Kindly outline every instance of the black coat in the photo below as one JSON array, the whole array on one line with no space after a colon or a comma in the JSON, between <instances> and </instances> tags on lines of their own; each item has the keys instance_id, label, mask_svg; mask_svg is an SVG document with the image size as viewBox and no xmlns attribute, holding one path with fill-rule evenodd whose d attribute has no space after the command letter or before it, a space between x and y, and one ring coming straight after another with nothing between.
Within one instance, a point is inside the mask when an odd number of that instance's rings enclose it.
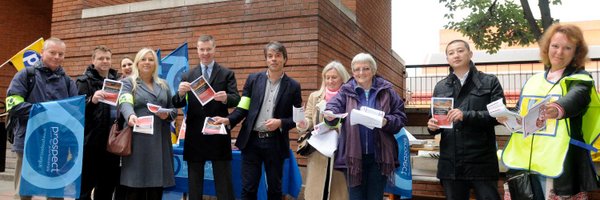
<instances>
[{"instance_id":1,"label":"black coat","mask_svg":"<svg viewBox=\"0 0 600 200\"><path fill-rule=\"evenodd\" d=\"M232 127L244 120L235 145L243 151L246 147L259 114L263 101L268 77L265 72L260 72L249 75L244 86L242 96L251 98L249 109L247 110L238 107L228 117ZM280 151L272 153L277 154L282 158L289 158L289 138L288 134L290 129L297 127L292 118L292 106L296 107L300 107L302 102L301 89L300 84L296 81L284 74L281 80L275 103L275 107L273 111L273 118L281 119L281 134L276 134L277 145Z\"/></svg>"},{"instance_id":2,"label":"black coat","mask_svg":"<svg viewBox=\"0 0 600 200\"><path fill-rule=\"evenodd\" d=\"M494 126L498 124L495 118L491 117L488 112L486 105L498 99L504 98L503 90L497 78L493 75L486 74L477 70L471 62L469 74L464 86L461 87L460 80L452 73L442 80L437 83L434 90L433 97L450 97L454 98L454 108L460 109L463 113L463 120L453 124L453 129L440 129L434 132L429 130L430 134L442 134L440 145L440 158L438 162L438 169L437 176L439 179L462 180L498 180L499 174L498 160L496 153L496 143Z\"/></svg>"},{"instance_id":3,"label":"black coat","mask_svg":"<svg viewBox=\"0 0 600 200\"><path fill-rule=\"evenodd\" d=\"M211 73L209 83L216 92L223 91L227 92L227 104L213 100L204 106L194 96L190 90L187 94L188 96L188 108L186 122L186 133L184 145L184 160L189 161L198 162L208 160L232 160L231 147L231 137L229 128L226 135L203 135L202 130L204 123L206 117L212 117L217 116L226 117L229 113L228 108L236 106L240 99L237 89L237 84L234 72L222 66L215 62ZM191 82L203 75L200 65L199 65L182 76L182 81ZM172 99L175 107L179 108L186 106L186 100L175 93Z\"/></svg>"},{"instance_id":4,"label":"black coat","mask_svg":"<svg viewBox=\"0 0 600 200\"><path fill-rule=\"evenodd\" d=\"M102 77L94 67L93 65L89 65L83 75L79 76L76 82L80 95L86 95L85 125L84 134L84 145L92 147L99 150L105 150L108 139L108 135L115 116L111 116L111 109L117 109L109 104L99 102L95 104L90 101L95 92L102 89L105 77ZM117 71L113 69L110 69L106 79L117 80ZM116 110L112 111L116 114Z\"/></svg>"}]
</instances>

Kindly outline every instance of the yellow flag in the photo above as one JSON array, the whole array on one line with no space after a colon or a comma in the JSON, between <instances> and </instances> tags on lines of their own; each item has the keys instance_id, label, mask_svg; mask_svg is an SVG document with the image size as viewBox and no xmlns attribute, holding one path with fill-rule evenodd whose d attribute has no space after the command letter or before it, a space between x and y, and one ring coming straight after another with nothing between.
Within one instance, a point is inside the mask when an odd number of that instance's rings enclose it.
<instances>
[{"instance_id":1,"label":"yellow flag","mask_svg":"<svg viewBox=\"0 0 600 200\"><path fill-rule=\"evenodd\" d=\"M39 38L39 39L19 52L10 59L9 60L17 70L18 72L26 67L31 66L35 63L41 59L41 51L43 47L44 40L43 38Z\"/></svg>"}]
</instances>

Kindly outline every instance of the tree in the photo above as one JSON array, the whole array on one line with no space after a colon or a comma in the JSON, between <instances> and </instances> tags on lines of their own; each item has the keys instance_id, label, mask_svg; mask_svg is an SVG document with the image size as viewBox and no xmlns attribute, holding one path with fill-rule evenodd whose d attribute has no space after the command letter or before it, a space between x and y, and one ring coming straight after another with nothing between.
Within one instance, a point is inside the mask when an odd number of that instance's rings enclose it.
<instances>
[{"instance_id":1,"label":"tree","mask_svg":"<svg viewBox=\"0 0 600 200\"><path fill-rule=\"evenodd\" d=\"M555 5L561 4L561 0L538 0L538 5L541 15L541 19L535 19L532 13L528 0L520 0L520 5L510 0L503 0L499 2L498 0L438 0L450 11L443 16L451 21L443 27L446 28L456 30L471 39L474 43L476 48L483 49L492 54L497 52L503 43L513 46L519 45L523 46L534 43L542 36L544 30L556 21L551 17L550 4ZM471 11L468 16L460 21L454 21L454 13L463 10Z\"/></svg>"}]
</instances>

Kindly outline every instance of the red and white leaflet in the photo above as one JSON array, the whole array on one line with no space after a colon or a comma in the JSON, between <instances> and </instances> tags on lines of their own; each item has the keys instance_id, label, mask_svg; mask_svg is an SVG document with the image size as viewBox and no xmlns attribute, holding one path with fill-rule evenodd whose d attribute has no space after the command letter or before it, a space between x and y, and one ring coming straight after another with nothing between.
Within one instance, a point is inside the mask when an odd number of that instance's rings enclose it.
<instances>
[{"instance_id":1,"label":"red and white leaflet","mask_svg":"<svg viewBox=\"0 0 600 200\"><path fill-rule=\"evenodd\" d=\"M199 101L203 106L212 100L213 100L216 92L214 90L210 85L204 78L205 77L201 76L189 84L194 95Z\"/></svg>"},{"instance_id":2,"label":"red and white leaflet","mask_svg":"<svg viewBox=\"0 0 600 200\"><path fill-rule=\"evenodd\" d=\"M447 116L448 112L453 108L453 103L454 99L452 98L436 97L432 97L431 104L431 111L433 118L437 120L437 125L441 128L451 129L453 127L453 123L449 121L448 117Z\"/></svg>"},{"instance_id":3,"label":"red and white leaflet","mask_svg":"<svg viewBox=\"0 0 600 200\"><path fill-rule=\"evenodd\" d=\"M172 109L166 109L161 107L161 106L150 103L147 103L147 107L150 112L155 113L161 113L165 112L167 113L172 111Z\"/></svg>"},{"instance_id":4,"label":"red and white leaflet","mask_svg":"<svg viewBox=\"0 0 600 200\"><path fill-rule=\"evenodd\" d=\"M137 122L135 126L133 128L133 132L135 132L147 134L153 134L154 116L143 116L137 118Z\"/></svg>"},{"instance_id":5,"label":"red and white leaflet","mask_svg":"<svg viewBox=\"0 0 600 200\"><path fill-rule=\"evenodd\" d=\"M218 135L216 134L226 135L227 133L223 124L216 124L216 120L215 122L214 119L210 117L206 117L205 120L202 132L203 132L204 135Z\"/></svg>"},{"instance_id":6,"label":"red and white leaflet","mask_svg":"<svg viewBox=\"0 0 600 200\"><path fill-rule=\"evenodd\" d=\"M121 81L117 81L108 79L104 79L104 81L102 89L104 92L104 98L99 100L99 102L102 102L111 105L116 106L118 102L119 95L121 94L123 84Z\"/></svg>"}]
</instances>

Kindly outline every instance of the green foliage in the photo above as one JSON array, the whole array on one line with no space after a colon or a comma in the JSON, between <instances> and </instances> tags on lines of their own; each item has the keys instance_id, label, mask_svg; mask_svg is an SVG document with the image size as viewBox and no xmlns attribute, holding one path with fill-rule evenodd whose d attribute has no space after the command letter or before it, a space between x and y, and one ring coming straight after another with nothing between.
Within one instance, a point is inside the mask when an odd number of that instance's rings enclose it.
<instances>
[{"instance_id":1,"label":"green foliage","mask_svg":"<svg viewBox=\"0 0 600 200\"><path fill-rule=\"evenodd\" d=\"M523 7L519 4L517 4L511 0L500 1L496 0L438 0L450 11L443 16L451 21L443 27L455 30L470 38L474 43L476 48L483 49L492 54L497 52L503 43L513 46L519 45L524 46L536 42L537 38L534 32L535 27L530 27L524 13ZM460 21L454 20L454 13L458 11L468 11L469 15ZM539 19L534 19L538 30L544 30ZM560 4L562 0L551 0L547 2L554 5Z\"/></svg>"}]
</instances>

